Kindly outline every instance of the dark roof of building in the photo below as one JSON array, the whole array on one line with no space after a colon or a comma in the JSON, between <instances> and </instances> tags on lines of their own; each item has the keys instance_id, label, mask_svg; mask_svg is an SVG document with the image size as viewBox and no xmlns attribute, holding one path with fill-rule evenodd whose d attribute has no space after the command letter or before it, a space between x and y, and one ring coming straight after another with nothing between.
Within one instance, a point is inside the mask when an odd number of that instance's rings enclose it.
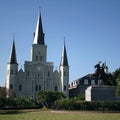
<instances>
[{"instance_id":1,"label":"dark roof of building","mask_svg":"<svg viewBox=\"0 0 120 120\"><path fill-rule=\"evenodd\" d=\"M34 44L39 44L44 45L45 44L44 41L44 36L42 24L41 13L40 13L38 17L37 26L36 25L36 30L34 38Z\"/></svg>"},{"instance_id":2,"label":"dark roof of building","mask_svg":"<svg viewBox=\"0 0 120 120\"><path fill-rule=\"evenodd\" d=\"M96 74L88 74L83 77L78 79L79 80L87 79L90 80L94 79L98 79L99 78L94 75Z\"/></svg>"},{"instance_id":3,"label":"dark roof of building","mask_svg":"<svg viewBox=\"0 0 120 120\"><path fill-rule=\"evenodd\" d=\"M67 55L65 43L64 44L62 55L61 64L59 65L64 66L69 66L68 63Z\"/></svg>"},{"instance_id":4,"label":"dark roof of building","mask_svg":"<svg viewBox=\"0 0 120 120\"><path fill-rule=\"evenodd\" d=\"M15 42L13 41L12 49L10 55L10 57L8 63L13 64L17 64L16 51L15 46Z\"/></svg>"}]
</instances>

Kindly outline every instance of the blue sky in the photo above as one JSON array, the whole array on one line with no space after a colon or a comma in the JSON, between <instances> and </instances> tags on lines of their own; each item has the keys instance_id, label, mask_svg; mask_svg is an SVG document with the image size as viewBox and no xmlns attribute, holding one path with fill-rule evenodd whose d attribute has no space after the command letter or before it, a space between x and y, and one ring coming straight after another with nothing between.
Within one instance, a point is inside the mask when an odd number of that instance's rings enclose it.
<instances>
[{"instance_id":1,"label":"blue sky","mask_svg":"<svg viewBox=\"0 0 120 120\"><path fill-rule=\"evenodd\" d=\"M106 62L109 68L109 71L112 72L116 70L116 69L120 67L120 53L119 55L120 47L120 0L0 0L0 42L1 40L0 49L0 86L5 84L7 63L8 61L12 43L13 39L13 34L15 34L15 40L17 56L17 60L19 64L19 68L24 65L24 61L30 60L30 51L33 41L33 32L35 32L39 8L41 5L42 18L43 28L45 35L45 42L48 47L47 50L47 60L50 62L54 62L54 66L59 69L64 39L65 36L66 41L66 45L68 58L70 69L70 82L85 75L89 73L93 73L95 69L94 70L94 65L99 61Z\"/></svg>"}]
</instances>

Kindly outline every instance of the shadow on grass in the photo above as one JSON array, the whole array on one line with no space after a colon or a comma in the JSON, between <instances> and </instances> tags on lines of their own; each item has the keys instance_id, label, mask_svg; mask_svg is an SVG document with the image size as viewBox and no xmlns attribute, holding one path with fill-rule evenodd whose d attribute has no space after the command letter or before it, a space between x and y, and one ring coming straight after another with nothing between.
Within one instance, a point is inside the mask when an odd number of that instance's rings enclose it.
<instances>
[{"instance_id":1,"label":"shadow on grass","mask_svg":"<svg viewBox=\"0 0 120 120\"><path fill-rule=\"evenodd\" d=\"M4 114L8 115L15 114L22 114L30 112L38 112L42 111L40 112L45 111L51 111L48 109L42 108L44 109L22 109L8 110L0 110L0 115Z\"/></svg>"},{"instance_id":2,"label":"shadow on grass","mask_svg":"<svg viewBox=\"0 0 120 120\"><path fill-rule=\"evenodd\" d=\"M14 110L1 110L0 113L0 115L4 114L8 115L13 114L19 114L26 113L24 111Z\"/></svg>"}]
</instances>

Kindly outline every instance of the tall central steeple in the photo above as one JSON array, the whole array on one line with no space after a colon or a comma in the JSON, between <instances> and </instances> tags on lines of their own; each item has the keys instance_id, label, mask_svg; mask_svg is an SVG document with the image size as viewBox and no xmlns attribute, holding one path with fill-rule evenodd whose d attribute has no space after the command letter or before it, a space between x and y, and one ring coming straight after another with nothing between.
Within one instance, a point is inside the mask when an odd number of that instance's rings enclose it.
<instances>
[{"instance_id":1,"label":"tall central steeple","mask_svg":"<svg viewBox=\"0 0 120 120\"><path fill-rule=\"evenodd\" d=\"M44 38L44 36L42 24L41 14L40 12L38 18L37 23L36 30L34 38L34 43L32 44L36 44L45 45Z\"/></svg>"},{"instance_id":2,"label":"tall central steeple","mask_svg":"<svg viewBox=\"0 0 120 120\"><path fill-rule=\"evenodd\" d=\"M41 13L39 13L37 22L35 36L34 37L34 41L32 45L31 54L31 61L35 62L39 62L37 61L41 62L46 63L47 51L47 46L45 44L44 40L44 36L42 24Z\"/></svg>"},{"instance_id":3,"label":"tall central steeple","mask_svg":"<svg viewBox=\"0 0 120 120\"><path fill-rule=\"evenodd\" d=\"M62 57L60 65L63 66L69 66L68 63L67 55L65 42L64 40L64 44L62 53Z\"/></svg>"}]
</instances>

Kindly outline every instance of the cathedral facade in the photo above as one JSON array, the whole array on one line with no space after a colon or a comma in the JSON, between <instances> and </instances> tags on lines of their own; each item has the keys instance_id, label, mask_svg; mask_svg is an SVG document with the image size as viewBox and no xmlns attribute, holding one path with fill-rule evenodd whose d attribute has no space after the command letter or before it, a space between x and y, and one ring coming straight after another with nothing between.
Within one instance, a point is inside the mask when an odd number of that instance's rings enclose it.
<instances>
[{"instance_id":1,"label":"cathedral facade","mask_svg":"<svg viewBox=\"0 0 120 120\"><path fill-rule=\"evenodd\" d=\"M11 90L15 95L17 97L27 97L35 99L37 94L40 90L53 91L62 92L67 96L69 96L69 90L68 92L69 84L69 67L68 62L66 49L65 42L64 42L61 60L59 68L59 70L54 70L54 63L52 62L48 62L47 59L47 45L45 44L43 28L42 25L41 14L39 14L38 17L37 25L36 26L36 30L34 35L34 39L31 50L31 54L30 61L25 61L24 64L24 68L18 69L17 57L15 45L15 43L13 40L12 50L11 48L10 57L7 66L6 84L5 84L7 92L7 94L8 98L11 94Z\"/></svg>"}]
</instances>

